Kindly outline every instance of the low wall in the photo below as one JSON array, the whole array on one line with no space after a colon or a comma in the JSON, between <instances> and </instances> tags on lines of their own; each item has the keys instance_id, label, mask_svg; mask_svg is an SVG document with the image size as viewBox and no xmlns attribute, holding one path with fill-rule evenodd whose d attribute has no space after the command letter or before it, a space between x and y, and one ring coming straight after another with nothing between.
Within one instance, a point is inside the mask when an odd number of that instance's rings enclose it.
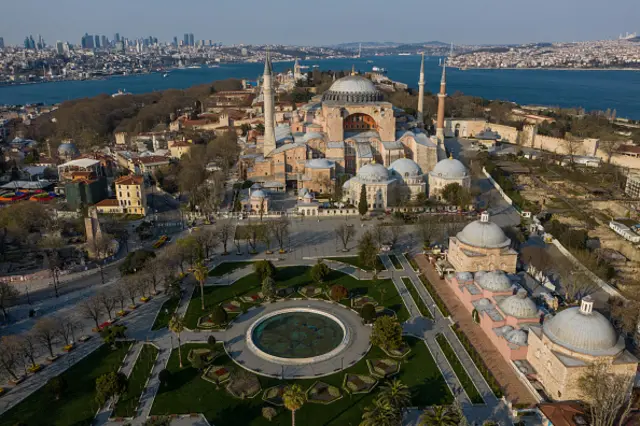
<instances>
[{"instance_id":1,"label":"low wall","mask_svg":"<svg viewBox=\"0 0 640 426\"><path fill-rule=\"evenodd\" d=\"M557 239L553 238L551 242L573 265L577 267L594 282L599 285L601 289L611 296L619 297L620 298L624 298L618 291L596 275L582 264L575 256L560 243Z\"/></svg>"},{"instance_id":2,"label":"low wall","mask_svg":"<svg viewBox=\"0 0 640 426\"><path fill-rule=\"evenodd\" d=\"M483 171L483 173L491 183L494 187L501 195L506 202L510 205L513 205L513 202L511 198L505 193L501 187L494 179L486 170L483 166L482 173Z\"/></svg>"},{"instance_id":3,"label":"low wall","mask_svg":"<svg viewBox=\"0 0 640 426\"><path fill-rule=\"evenodd\" d=\"M518 138L519 132L516 128L509 126L491 123L486 126L493 131L498 133L501 137L501 141L509 142L514 144L518 142Z\"/></svg>"}]
</instances>

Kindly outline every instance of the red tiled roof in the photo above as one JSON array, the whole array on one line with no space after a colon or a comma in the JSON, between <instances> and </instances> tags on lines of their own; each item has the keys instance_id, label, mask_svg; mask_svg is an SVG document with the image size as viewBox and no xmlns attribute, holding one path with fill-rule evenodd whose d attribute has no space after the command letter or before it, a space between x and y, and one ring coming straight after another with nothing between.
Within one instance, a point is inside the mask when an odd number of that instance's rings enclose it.
<instances>
[{"instance_id":1,"label":"red tiled roof","mask_svg":"<svg viewBox=\"0 0 640 426\"><path fill-rule=\"evenodd\" d=\"M640 146L630 145L622 145L618 148L618 152L640 154Z\"/></svg>"},{"instance_id":2,"label":"red tiled roof","mask_svg":"<svg viewBox=\"0 0 640 426\"><path fill-rule=\"evenodd\" d=\"M140 185L142 184L144 180L142 176L138 176L135 175L131 176L123 176L116 180L114 184L121 185Z\"/></svg>"},{"instance_id":3,"label":"red tiled roof","mask_svg":"<svg viewBox=\"0 0 640 426\"><path fill-rule=\"evenodd\" d=\"M543 403L538 405L540 410L551 422L555 426L576 426L579 424L574 421L575 416L580 415L584 416L585 412L581 405L575 402L559 402L557 403Z\"/></svg>"},{"instance_id":4,"label":"red tiled roof","mask_svg":"<svg viewBox=\"0 0 640 426\"><path fill-rule=\"evenodd\" d=\"M95 206L106 207L115 207L119 206L119 203L117 199L105 199L95 204Z\"/></svg>"}]
</instances>

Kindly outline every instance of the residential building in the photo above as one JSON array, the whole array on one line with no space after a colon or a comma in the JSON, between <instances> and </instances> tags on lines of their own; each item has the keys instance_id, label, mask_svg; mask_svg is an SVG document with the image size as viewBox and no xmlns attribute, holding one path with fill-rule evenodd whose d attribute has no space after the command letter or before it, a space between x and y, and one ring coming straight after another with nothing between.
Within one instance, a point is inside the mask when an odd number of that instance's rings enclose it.
<instances>
[{"instance_id":1,"label":"residential building","mask_svg":"<svg viewBox=\"0 0 640 426\"><path fill-rule=\"evenodd\" d=\"M625 193L630 197L634 199L640 199L640 174L636 173L630 173L627 178L625 189Z\"/></svg>"},{"instance_id":2,"label":"residential building","mask_svg":"<svg viewBox=\"0 0 640 426\"><path fill-rule=\"evenodd\" d=\"M611 220L609 224L610 229L611 229L619 235L628 241L635 243L640 243L640 235L633 231L630 227L623 223L619 221Z\"/></svg>"}]
</instances>

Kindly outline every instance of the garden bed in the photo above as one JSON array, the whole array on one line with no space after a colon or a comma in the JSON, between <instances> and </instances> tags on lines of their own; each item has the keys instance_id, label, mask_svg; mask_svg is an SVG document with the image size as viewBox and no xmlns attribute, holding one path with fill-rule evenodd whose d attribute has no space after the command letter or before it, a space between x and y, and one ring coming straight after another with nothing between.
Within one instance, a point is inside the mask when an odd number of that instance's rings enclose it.
<instances>
[{"instance_id":1,"label":"garden bed","mask_svg":"<svg viewBox=\"0 0 640 426\"><path fill-rule=\"evenodd\" d=\"M171 297L165 301L161 307L152 327L152 330L156 330L168 327L169 322L171 318L176 311L178 307L180 299L179 297Z\"/></svg>"},{"instance_id":2,"label":"garden bed","mask_svg":"<svg viewBox=\"0 0 640 426\"><path fill-rule=\"evenodd\" d=\"M374 270L363 263L359 256L345 256L341 257L336 257L324 258L327 260L339 262L349 265L353 266L362 270L371 272ZM386 268L378 255L376 258L376 270L381 271L386 270Z\"/></svg>"},{"instance_id":3,"label":"garden bed","mask_svg":"<svg viewBox=\"0 0 640 426\"><path fill-rule=\"evenodd\" d=\"M397 256L398 255L392 254L388 256L389 257L393 265L396 270L402 270L404 269L400 261Z\"/></svg>"},{"instance_id":4,"label":"garden bed","mask_svg":"<svg viewBox=\"0 0 640 426\"><path fill-rule=\"evenodd\" d=\"M415 302L422 316L428 318L433 319L433 315L431 313L428 309L423 300L420 296L413 282L410 278L406 277L402 277L403 282L407 288L411 296Z\"/></svg>"},{"instance_id":5,"label":"garden bed","mask_svg":"<svg viewBox=\"0 0 640 426\"><path fill-rule=\"evenodd\" d=\"M444 335L439 333L436 337L436 340L445 356L449 362L457 377L470 400L474 404L482 404L484 401L455 352Z\"/></svg>"},{"instance_id":6,"label":"garden bed","mask_svg":"<svg viewBox=\"0 0 640 426\"><path fill-rule=\"evenodd\" d=\"M154 346L150 344L144 344L137 360L129 377L127 388L123 394L119 398L112 415L114 417L131 417L135 416L140 397L150 374L158 354L158 349Z\"/></svg>"},{"instance_id":7,"label":"garden bed","mask_svg":"<svg viewBox=\"0 0 640 426\"><path fill-rule=\"evenodd\" d=\"M421 282L424 286L438 307L442 314L446 317L450 316L450 312L441 298L435 289L432 285L427 278L420 273L419 278Z\"/></svg>"}]
</instances>

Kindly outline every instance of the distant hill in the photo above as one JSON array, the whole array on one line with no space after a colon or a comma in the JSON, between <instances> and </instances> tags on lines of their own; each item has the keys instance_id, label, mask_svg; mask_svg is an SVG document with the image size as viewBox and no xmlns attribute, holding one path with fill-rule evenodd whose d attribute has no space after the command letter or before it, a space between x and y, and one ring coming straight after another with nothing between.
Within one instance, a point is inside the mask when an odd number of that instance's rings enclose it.
<instances>
[{"instance_id":1,"label":"distant hill","mask_svg":"<svg viewBox=\"0 0 640 426\"><path fill-rule=\"evenodd\" d=\"M432 41L412 43L403 43L387 41L385 42L354 42L342 43L331 46L336 48L348 50L358 49L361 44L363 49L373 49L380 48L384 49L389 48L396 48L400 46L410 46L414 47L427 46L448 46L449 44L444 42L436 41Z\"/></svg>"}]
</instances>

